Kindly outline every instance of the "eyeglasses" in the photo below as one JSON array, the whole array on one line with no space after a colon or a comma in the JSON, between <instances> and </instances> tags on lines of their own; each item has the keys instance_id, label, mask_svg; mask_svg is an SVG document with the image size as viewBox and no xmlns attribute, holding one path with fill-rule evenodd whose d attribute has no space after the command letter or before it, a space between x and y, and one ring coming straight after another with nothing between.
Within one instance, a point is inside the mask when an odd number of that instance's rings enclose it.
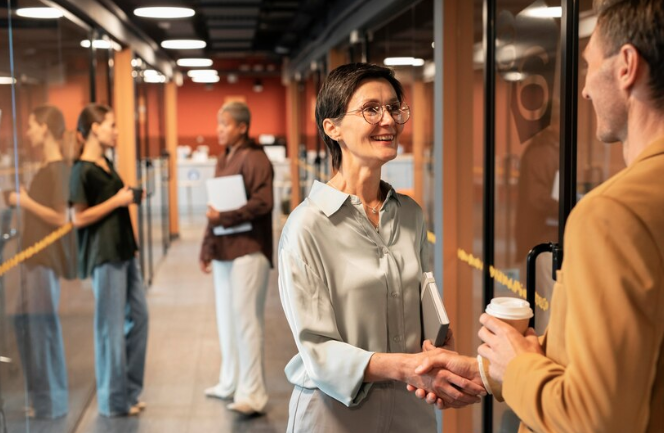
<instances>
[{"instance_id":1,"label":"eyeglasses","mask_svg":"<svg viewBox=\"0 0 664 433\"><path fill-rule=\"evenodd\" d=\"M410 107L406 104L389 104L383 105L375 103L370 103L359 109L346 112L345 114L354 114L361 112L363 117L367 123L374 125L378 124L384 116L384 109L388 112L397 124L404 124L410 119Z\"/></svg>"}]
</instances>

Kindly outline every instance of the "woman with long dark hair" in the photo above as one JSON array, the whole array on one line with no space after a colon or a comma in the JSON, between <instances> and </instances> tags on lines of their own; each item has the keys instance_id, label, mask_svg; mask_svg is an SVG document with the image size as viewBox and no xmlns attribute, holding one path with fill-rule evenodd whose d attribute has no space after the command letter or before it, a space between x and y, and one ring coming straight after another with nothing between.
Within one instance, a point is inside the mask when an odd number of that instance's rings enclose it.
<instances>
[{"instance_id":1,"label":"woman with long dark hair","mask_svg":"<svg viewBox=\"0 0 664 433\"><path fill-rule=\"evenodd\" d=\"M148 330L148 314L144 287L136 257L138 248L132 227L128 206L133 203L134 193L130 187L125 186L106 154L106 150L115 148L118 133L111 107L92 103L82 111L78 120L77 131L84 143L80 157L73 166L70 187L70 202L73 208L72 221L77 230L79 252L78 257L78 269L81 279L91 275L95 299L94 335L95 339L95 364L99 413L105 416L136 415L145 405L137 399L142 390Z\"/></svg>"}]
</instances>

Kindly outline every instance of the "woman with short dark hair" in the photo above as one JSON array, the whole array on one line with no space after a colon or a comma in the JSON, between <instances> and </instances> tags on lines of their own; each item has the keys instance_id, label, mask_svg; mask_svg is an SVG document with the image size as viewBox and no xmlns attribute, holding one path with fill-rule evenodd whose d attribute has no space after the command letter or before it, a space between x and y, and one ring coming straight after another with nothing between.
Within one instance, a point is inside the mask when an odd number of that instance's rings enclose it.
<instances>
[{"instance_id":1,"label":"woman with short dark hair","mask_svg":"<svg viewBox=\"0 0 664 433\"><path fill-rule=\"evenodd\" d=\"M419 377L414 371L427 355L421 351L420 280L427 263L427 232L422 210L410 197L400 194L380 179L382 166L396 157L399 136L410 116L410 109L404 100L402 87L390 69L365 63L343 65L331 72L317 96L316 119L319 131L329 148L336 173L327 184L315 182L308 198L292 212L283 230L279 246L279 284L282 303L299 351L286 367L287 377L294 386L290 407L288 432L435 432L436 422L433 409L407 392L406 383L432 390L431 377ZM477 384L442 370L449 404L454 407L478 401L484 391L477 371ZM465 393L454 388L452 384L464 389Z\"/></svg>"}]
</instances>

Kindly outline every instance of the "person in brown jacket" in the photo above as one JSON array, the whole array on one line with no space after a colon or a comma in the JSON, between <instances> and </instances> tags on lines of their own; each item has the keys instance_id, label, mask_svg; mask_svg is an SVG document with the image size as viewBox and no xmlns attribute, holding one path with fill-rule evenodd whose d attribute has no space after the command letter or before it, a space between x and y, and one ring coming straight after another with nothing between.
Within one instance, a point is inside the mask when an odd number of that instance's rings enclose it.
<instances>
[{"instance_id":1,"label":"person in brown jacket","mask_svg":"<svg viewBox=\"0 0 664 433\"><path fill-rule=\"evenodd\" d=\"M487 373L503 387L497 391L522 421L520 432L581 433L664 433L664 242L664 189L661 182L664 168L664 3L660 0L602 0L595 3L598 14L597 26L583 55L588 66L583 96L592 101L597 117L597 137L605 143L621 142L627 167L585 196L570 214L564 235L565 259L557 278L551 305L551 318L544 336L538 338L531 329L523 336L512 327L486 314L481 315L479 336L484 343L477 352L491 362ZM441 353L431 362L427 360L418 371L423 374L433 368L456 368L473 364L474 359ZM441 407L441 399L416 389L418 396Z\"/></svg>"},{"instance_id":2,"label":"person in brown jacket","mask_svg":"<svg viewBox=\"0 0 664 433\"><path fill-rule=\"evenodd\" d=\"M223 106L218 113L218 125L217 129L220 145L225 146L227 152L218 159L215 177L242 174L248 202L238 210L219 212L210 205L206 214L208 221L200 254L200 265L203 272L208 273L212 271L214 279L217 322L222 359L218 384L205 390L206 396L233 400L226 408L248 415L262 412L268 400L263 372L264 321L263 317L269 270L272 266L273 241L271 216L273 207L273 168L263 149L248 138L250 111L244 103L232 102ZM251 230L232 234L216 235L213 228L220 226L227 228L247 223L251 223Z\"/></svg>"},{"instance_id":3,"label":"person in brown jacket","mask_svg":"<svg viewBox=\"0 0 664 433\"><path fill-rule=\"evenodd\" d=\"M593 102L597 118L597 136L603 143L621 142L627 167L583 198L570 215L565 232L565 259L554 290L550 322L546 334L539 340L531 330L525 338L508 325L485 314L479 319L484 326L478 334L485 344L479 347L479 354L490 360L489 374L502 384L502 395L523 423L520 431L551 432L651 433L664 431L664 210L664 68L664 3L660 0L596 0L597 26L583 55L588 66L583 96Z\"/></svg>"}]
</instances>

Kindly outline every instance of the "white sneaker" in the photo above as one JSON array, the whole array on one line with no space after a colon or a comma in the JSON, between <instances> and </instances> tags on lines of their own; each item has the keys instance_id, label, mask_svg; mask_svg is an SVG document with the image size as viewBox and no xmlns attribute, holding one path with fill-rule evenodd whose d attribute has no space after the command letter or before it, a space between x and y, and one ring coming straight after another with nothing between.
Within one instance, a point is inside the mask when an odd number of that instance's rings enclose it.
<instances>
[{"instance_id":1,"label":"white sneaker","mask_svg":"<svg viewBox=\"0 0 664 433\"><path fill-rule=\"evenodd\" d=\"M207 397L217 398L225 400L233 397L233 393L224 393L221 388L219 384L212 387L207 388L204 392Z\"/></svg>"},{"instance_id":2,"label":"white sneaker","mask_svg":"<svg viewBox=\"0 0 664 433\"><path fill-rule=\"evenodd\" d=\"M226 407L230 410L237 412L243 415L250 416L258 415L262 414L262 412L253 408L246 403L242 402L235 402L229 403Z\"/></svg>"}]
</instances>

